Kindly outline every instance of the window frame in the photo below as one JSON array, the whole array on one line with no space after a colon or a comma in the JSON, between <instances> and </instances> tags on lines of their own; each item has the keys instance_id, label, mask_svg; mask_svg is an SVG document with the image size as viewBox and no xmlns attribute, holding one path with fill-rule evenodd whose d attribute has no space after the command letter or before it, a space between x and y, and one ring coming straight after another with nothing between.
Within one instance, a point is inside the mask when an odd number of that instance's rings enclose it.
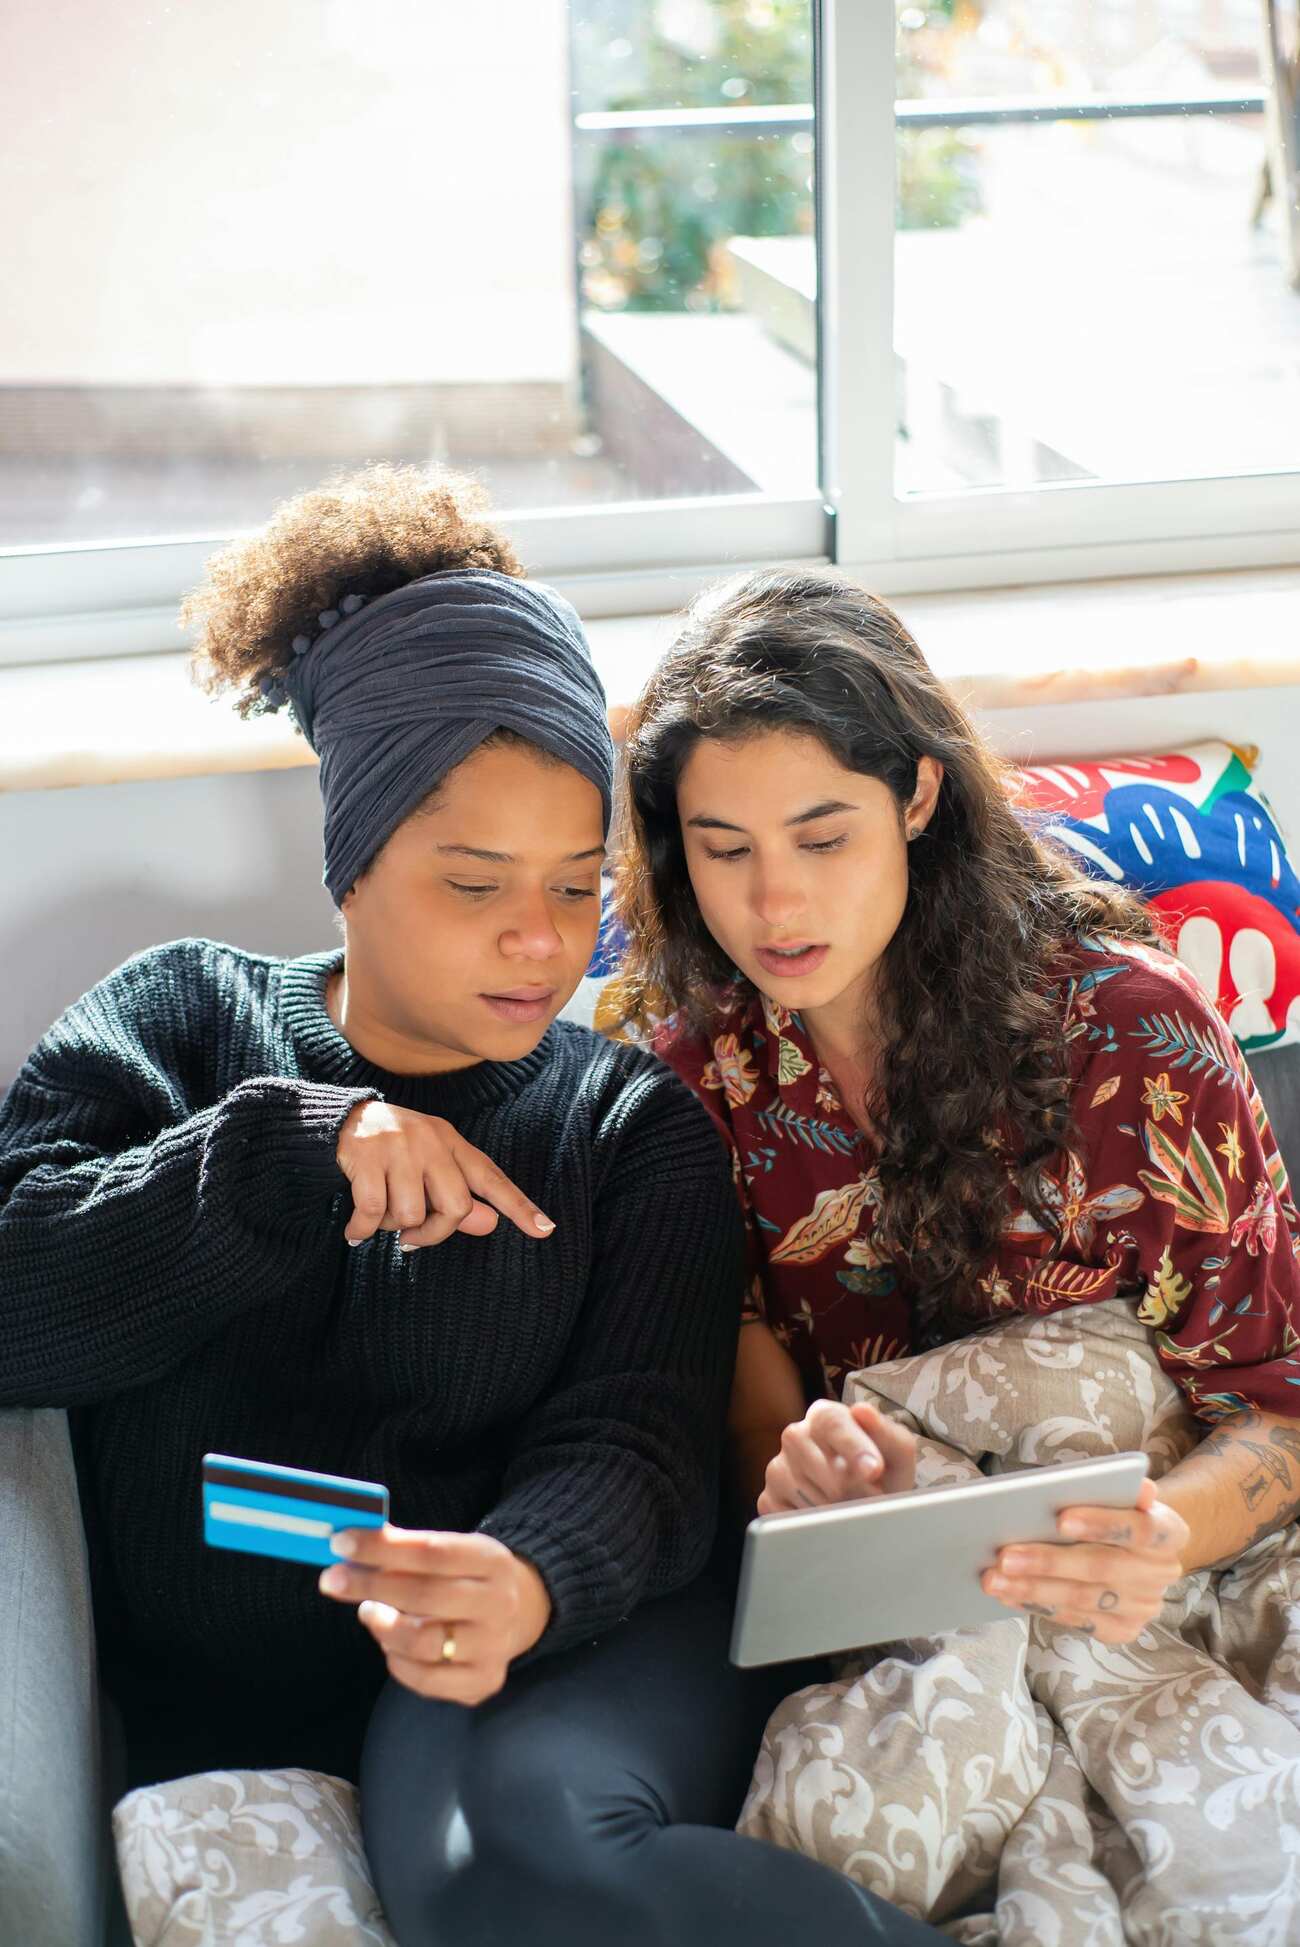
<instances>
[{"instance_id":1,"label":"window frame","mask_svg":"<svg viewBox=\"0 0 1300 1947\"><path fill-rule=\"evenodd\" d=\"M885 592L901 592L1300 562L1300 448L1295 471L1133 483L1053 483L1028 489L994 487L897 497L894 486L895 7L881 0L821 0L821 59L818 70L819 291L823 292L822 438L827 496L836 518L836 556L840 566ZM875 194L849 195L846 185L877 185Z\"/></svg>"},{"instance_id":2,"label":"window frame","mask_svg":"<svg viewBox=\"0 0 1300 1947\"><path fill-rule=\"evenodd\" d=\"M681 605L703 586L750 563L788 561L822 566L831 560L830 517L819 494L779 500L755 493L541 511L500 509L496 514L532 574L560 588L587 617L663 612ZM183 593L200 581L207 558L234 536L214 535L0 551L0 666L178 650L183 645L176 613Z\"/></svg>"}]
</instances>

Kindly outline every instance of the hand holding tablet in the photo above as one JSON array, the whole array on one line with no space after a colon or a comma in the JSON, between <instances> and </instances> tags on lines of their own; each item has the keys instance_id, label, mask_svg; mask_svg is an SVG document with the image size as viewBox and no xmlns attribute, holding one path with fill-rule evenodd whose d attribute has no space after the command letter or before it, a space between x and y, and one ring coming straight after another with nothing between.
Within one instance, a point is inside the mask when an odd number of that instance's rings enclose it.
<instances>
[{"instance_id":1,"label":"hand holding tablet","mask_svg":"<svg viewBox=\"0 0 1300 1947\"><path fill-rule=\"evenodd\" d=\"M731 1653L733 1662L745 1666L827 1654L999 1620L1013 1612L985 1588L983 1579L1002 1548L1059 1548L1058 1517L1067 1509L1111 1509L1128 1516L1128 1525L1150 1513L1135 1505L1147 1479L1146 1455L1129 1453L925 1489L853 1499L759 1517L747 1530ZM1171 1508L1159 1511L1174 1540L1181 1523Z\"/></svg>"},{"instance_id":2,"label":"hand holding tablet","mask_svg":"<svg viewBox=\"0 0 1300 1947\"><path fill-rule=\"evenodd\" d=\"M780 1450L768 1467L764 1489L758 1500L757 1513L765 1515L843 1500L910 1490L915 1484L917 1442L911 1431L867 1403L847 1404L819 1399L810 1406L803 1420L785 1427Z\"/></svg>"}]
</instances>

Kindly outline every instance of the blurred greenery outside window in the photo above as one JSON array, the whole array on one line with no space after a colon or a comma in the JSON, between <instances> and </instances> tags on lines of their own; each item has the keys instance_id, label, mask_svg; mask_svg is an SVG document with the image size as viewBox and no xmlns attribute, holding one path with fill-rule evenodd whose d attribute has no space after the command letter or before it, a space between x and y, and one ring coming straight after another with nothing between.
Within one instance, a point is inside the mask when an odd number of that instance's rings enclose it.
<instances>
[{"instance_id":1,"label":"blurred greenery outside window","mask_svg":"<svg viewBox=\"0 0 1300 1947\"><path fill-rule=\"evenodd\" d=\"M577 136L582 300L598 310L711 311L731 308L734 298L722 248L732 236L785 236L813 231L813 137L810 129L786 134L711 134L689 130ZM645 109L756 108L812 101L812 35L809 0L656 0L613 0L613 4L585 6L574 25L575 110L623 113Z\"/></svg>"},{"instance_id":2,"label":"blurred greenery outside window","mask_svg":"<svg viewBox=\"0 0 1300 1947\"><path fill-rule=\"evenodd\" d=\"M578 132L578 180L582 301L598 310L717 312L733 308L737 297L724 245L733 237L811 235L814 227L813 132L722 134L673 129L615 135ZM812 32L809 0L661 0L654 6L614 0L585 8L574 24L575 110L626 113L647 109L788 106L812 102ZM963 131L904 130L898 148L897 222L901 229L953 227L980 211L977 140ZM923 94L928 76L941 73L949 39L969 27L961 0L940 0L929 8L899 5L898 94Z\"/></svg>"}]
</instances>

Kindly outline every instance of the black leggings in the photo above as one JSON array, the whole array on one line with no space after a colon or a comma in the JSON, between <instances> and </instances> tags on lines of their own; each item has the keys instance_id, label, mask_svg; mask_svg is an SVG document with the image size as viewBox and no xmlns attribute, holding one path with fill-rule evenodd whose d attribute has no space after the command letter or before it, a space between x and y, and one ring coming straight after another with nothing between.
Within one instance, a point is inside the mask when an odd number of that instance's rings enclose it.
<instances>
[{"instance_id":1,"label":"black leggings","mask_svg":"<svg viewBox=\"0 0 1300 1947\"><path fill-rule=\"evenodd\" d=\"M475 1709L425 1700L390 1682L374 1710L362 1760L362 1813L367 1851L387 1920L402 1947L758 1947L786 1947L803 1938L827 1947L920 1947L946 1938L811 1859L735 1834L733 1827L768 1714L799 1677L791 1669L740 1673L727 1660L731 1597L712 1580L647 1606L603 1639L519 1669L500 1695Z\"/></svg>"}]
</instances>

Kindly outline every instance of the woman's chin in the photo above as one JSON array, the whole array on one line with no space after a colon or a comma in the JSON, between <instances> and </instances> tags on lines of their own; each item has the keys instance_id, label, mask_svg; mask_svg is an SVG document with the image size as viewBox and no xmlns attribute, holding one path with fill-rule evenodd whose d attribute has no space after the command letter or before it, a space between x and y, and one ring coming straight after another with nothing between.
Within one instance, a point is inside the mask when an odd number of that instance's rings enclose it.
<instances>
[{"instance_id":1,"label":"woman's chin","mask_svg":"<svg viewBox=\"0 0 1300 1947\"><path fill-rule=\"evenodd\" d=\"M761 995L773 1004L805 1017L844 1002L846 997L863 991L864 974L859 971L845 978L842 967L835 958L829 957L816 972L803 977L774 977L768 970L757 964L745 969L746 976Z\"/></svg>"}]
</instances>

